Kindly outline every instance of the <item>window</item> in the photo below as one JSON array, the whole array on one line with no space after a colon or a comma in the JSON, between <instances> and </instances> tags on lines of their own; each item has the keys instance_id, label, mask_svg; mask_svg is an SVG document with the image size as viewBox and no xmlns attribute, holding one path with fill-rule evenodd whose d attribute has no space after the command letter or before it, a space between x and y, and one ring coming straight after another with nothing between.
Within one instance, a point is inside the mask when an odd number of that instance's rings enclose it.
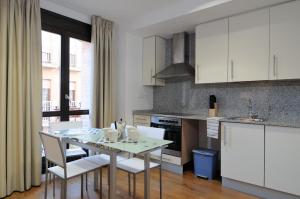
<instances>
[{"instance_id":1,"label":"window","mask_svg":"<svg viewBox=\"0 0 300 199\"><path fill-rule=\"evenodd\" d=\"M76 55L74 54L70 54L70 67L76 67Z\"/></svg>"},{"instance_id":2,"label":"window","mask_svg":"<svg viewBox=\"0 0 300 199\"><path fill-rule=\"evenodd\" d=\"M91 38L91 26L89 25L43 9L41 10L42 22L42 58L43 88L42 92L43 108L43 128L48 129L50 122L67 121L71 120L76 121L85 121L85 125L89 125L89 112L91 85L88 80L91 80L91 64L92 46L90 42Z\"/></svg>"},{"instance_id":3,"label":"window","mask_svg":"<svg viewBox=\"0 0 300 199\"><path fill-rule=\"evenodd\" d=\"M50 88L43 88L42 91L42 100L45 101L50 101Z\"/></svg>"},{"instance_id":4,"label":"window","mask_svg":"<svg viewBox=\"0 0 300 199\"><path fill-rule=\"evenodd\" d=\"M47 52L42 52L42 62L45 63L51 63L51 53Z\"/></svg>"},{"instance_id":5,"label":"window","mask_svg":"<svg viewBox=\"0 0 300 199\"><path fill-rule=\"evenodd\" d=\"M80 105L79 107L77 107L77 103L78 103L76 100L76 83L77 82L74 81L70 82L69 98L70 99L69 103L70 103L69 105L71 110L73 110L80 109Z\"/></svg>"}]
</instances>

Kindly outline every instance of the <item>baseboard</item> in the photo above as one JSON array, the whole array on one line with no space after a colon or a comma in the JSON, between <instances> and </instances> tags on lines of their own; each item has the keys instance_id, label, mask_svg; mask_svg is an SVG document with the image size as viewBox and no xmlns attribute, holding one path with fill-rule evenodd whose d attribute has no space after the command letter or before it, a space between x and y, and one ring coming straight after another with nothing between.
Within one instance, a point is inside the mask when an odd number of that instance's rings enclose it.
<instances>
[{"instance_id":1,"label":"baseboard","mask_svg":"<svg viewBox=\"0 0 300 199\"><path fill-rule=\"evenodd\" d=\"M222 185L227 188L233 189L241 192L256 196L261 198L268 199L300 199L300 196L297 196L282 192L274 190L269 189L267 188L249 184L226 178L223 177L222 180Z\"/></svg>"}]
</instances>

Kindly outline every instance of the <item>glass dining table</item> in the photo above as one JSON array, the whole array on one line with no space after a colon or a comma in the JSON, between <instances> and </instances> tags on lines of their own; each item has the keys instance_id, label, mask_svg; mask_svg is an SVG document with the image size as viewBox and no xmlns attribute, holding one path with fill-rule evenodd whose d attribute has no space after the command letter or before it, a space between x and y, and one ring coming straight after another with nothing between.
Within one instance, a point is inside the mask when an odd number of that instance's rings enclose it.
<instances>
[{"instance_id":1,"label":"glass dining table","mask_svg":"<svg viewBox=\"0 0 300 199\"><path fill-rule=\"evenodd\" d=\"M117 153L122 152L126 152L131 154L142 155L144 158L145 171L144 174L144 199L150 199L150 152L167 147L167 146L173 142L168 140L163 140L147 137L141 136L137 142L129 142L126 140L121 140L117 142L107 142L104 138L104 134L101 129L93 128L83 128L79 129L71 129L54 131L48 132L61 138L64 153L66 153L67 144L75 145L89 150L95 153L99 153L106 154L110 156L110 177L109 199L116 199L116 180L117 160L116 162ZM95 172L94 188L97 189L98 185L98 176Z\"/></svg>"}]
</instances>

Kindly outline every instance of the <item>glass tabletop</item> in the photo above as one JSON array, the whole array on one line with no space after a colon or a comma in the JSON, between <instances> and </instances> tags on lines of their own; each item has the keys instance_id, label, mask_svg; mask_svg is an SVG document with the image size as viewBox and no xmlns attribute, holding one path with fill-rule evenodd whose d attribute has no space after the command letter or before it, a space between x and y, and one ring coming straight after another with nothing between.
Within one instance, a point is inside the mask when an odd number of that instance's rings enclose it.
<instances>
[{"instance_id":1,"label":"glass tabletop","mask_svg":"<svg viewBox=\"0 0 300 199\"><path fill-rule=\"evenodd\" d=\"M48 132L50 133L63 138L69 138L78 140L78 142L80 142L88 144L96 144L102 146L107 147L118 150L135 154L137 154L152 150L169 144L173 142L168 140L163 140L147 137L141 136L140 139L136 142L127 142L126 140L122 140L114 143L106 142L104 138L104 134L102 130L101 129L93 128L85 129L81 128L83 129L70 129L66 130L54 131Z\"/></svg>"}]
</instances>

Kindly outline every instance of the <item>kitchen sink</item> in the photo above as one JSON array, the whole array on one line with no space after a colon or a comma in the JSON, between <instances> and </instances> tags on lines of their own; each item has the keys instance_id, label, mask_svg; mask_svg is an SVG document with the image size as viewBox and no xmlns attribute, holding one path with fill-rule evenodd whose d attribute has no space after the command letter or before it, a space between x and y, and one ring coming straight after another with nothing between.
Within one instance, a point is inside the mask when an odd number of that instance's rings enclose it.
<instances>
[{"instance_id":1,"label":"kitchen sink","mask_svg":"<svg viewBox=\"0 0 300 199\"><path fill-rule=\"evenodd\" d=\"M262 118L258 118L244 117L230 117L228 118L227 119L235 121L246 122L263 122L266 120Z\"/></svg>"}]
</instances>

